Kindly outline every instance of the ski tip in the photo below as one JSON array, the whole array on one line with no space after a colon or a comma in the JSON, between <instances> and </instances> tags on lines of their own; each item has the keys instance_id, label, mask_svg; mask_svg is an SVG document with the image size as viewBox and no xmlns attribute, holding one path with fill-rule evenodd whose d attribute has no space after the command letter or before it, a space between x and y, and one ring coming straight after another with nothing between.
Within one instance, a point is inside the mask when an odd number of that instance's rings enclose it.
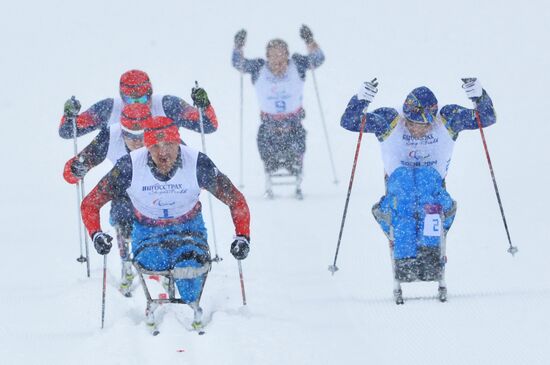
<instances>
[{"instance_id":1,"label":"ski tip","mask_svg":"<svg viewBox=\"0 0 550 365\"><path fill-rule=\"evenodd\" d=\"M194 321L191 326L193 331L200 335L204 335L205 334L204 325L202 322L198 321Z\"/></svg>"},{"instance_id":2,"label":"ski tip","mask_svg":"<svg viewBox=\"0 0 550 365\"><path fill-rule=\"evenodd\" d=\"M154 323L146 323L147 328L151 335L156 336L160 333L156 324Z\"/></svg>"}]
</instances>

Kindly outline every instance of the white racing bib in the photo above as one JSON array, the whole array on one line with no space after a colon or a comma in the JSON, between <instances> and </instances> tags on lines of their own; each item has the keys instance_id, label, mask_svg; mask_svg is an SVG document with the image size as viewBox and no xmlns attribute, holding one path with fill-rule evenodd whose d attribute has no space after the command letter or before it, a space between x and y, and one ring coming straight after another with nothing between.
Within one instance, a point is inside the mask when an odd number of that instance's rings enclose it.
<instances>
[{"instance_id":1,"label":"white racing bib","mask_svg":"<svg viewBox=\"0 0 550 365\"><path fill-rule=\"evenodd\" d=\"M380 143L385 172L389 176L398 168L403 166L408 167L431 167L437 170L444 180L447 173L455 142L438 117L432 128L425 136L418 139L412 137L405 124L404 118L401 118L388 138Z\"/></svg>"},{"instance_id":2,"label":"white racing bib","mask_svg":"<svg viewBox=\"0 0 550 365\"><path fill-rule=\"evenodd\" d=\"M199 200L201 190L198 184L196 168L198 156L199 152L186 146L180 145L181 156L182 160L182 166L171 179L165 182L157 180L152 173L150 168L147 164L148 151L145 147L131 152L130 154L132 162L132 182L127 192L135 208L139 213L148 218L156 220L179 218L193 209Z\"/></svg>"},{"instance_id":3,"label":"white racing bib","mask_svg":"<svg viewBox=\"0 0 550 365\"><path fill-rule=\"evenodd\" d=\"M294 61L290 60L285 74L281 76L275 76L265 64L261 69L257 80L254 84L259 102L260 110L265 113L272 114L282 114L294 112L302 106L303 89L305 81L301 79Z\"/></svg>"},{"instance_id":4,"label":"white racing bib","mask_svg":"<svg viewBox=\"0 0 550 365\"><path fill-rule=\"evenodd\" d=\"M120 120L123 107L123 103L121 98L119 97L115 97L113 101L113 106L108 123L108 126L117 125L115 124L120 124Z\"/></svg>"},{"instance_id":5,"label":"white racing bib","mask_svg":"<svg viewBox=\"0 0 550 365\"><path fill-rule=\"evenodd\" d=\"M151 113L153 117L157 116L161 116L166 117L166 116L162 102L164 95L158 95L154 94L152 97Z\"/></svg>"},{"instance_id":6,"label":"white racing bib","mask_svg":"<svg viewBox=\"0 0 550 365\"><path fill-rule=\"evenodd\" d=\"M126 147L122 134L122 129L120 123L109 126L109 142L108 149L106 157L114 164L122 157L128 153Z\"/></svg>"}]
</instances>

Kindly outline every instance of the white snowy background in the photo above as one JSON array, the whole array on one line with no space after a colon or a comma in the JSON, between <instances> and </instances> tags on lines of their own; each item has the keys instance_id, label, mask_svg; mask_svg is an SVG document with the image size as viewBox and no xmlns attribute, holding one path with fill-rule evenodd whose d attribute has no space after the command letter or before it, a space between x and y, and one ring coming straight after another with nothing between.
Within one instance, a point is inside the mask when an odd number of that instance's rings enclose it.
<instances>
[{"instance_id":1,"label":"white snowy background","mask_svg":"<svg viewBox=\"0 0 550 365\"><path fill-rule=\"evenodd\" d=\"M2 132L0 215L0 363L5 364L360 364L550 364L550 252L548 232L549 143L548 96L550 55L549 6L546 1L394 1L153 1L21 1L3 1L0 16L0 116ZM276 189L276 201L263 200L263 171L254 140L259 122L257 101L248 76L245 80L245 189L252 215L252 249L243 264L249 306L242 308L236 263L228 251L233 231L228 209L217 202L214 207L219 251L225 260L212 268L201 302L210 321L205 337L187 331L192 312L186 307L168 306L161 308L161 335L152 338L143 324L145 300L138 284L130 300L117 292L120 262L115 251L109 255L105 329L100 329L102 260L90 246L92 274L86 279L85 266L77 263L78 249L74 188L62 180L62 166L72 153L72 141L59 139L57 130L65 99L76 94L85 109L98 100L117 95L119 74L134 67L149 72L156 93L178 95L188 100L195 79L207 90L221 123L218 132L207 137L208 154L233 181L239 181L239 74L230 65L234 32L242 28L249 30L245 56L264 57L266 41L277 36L287 40L292 52L306 52L298 31L302 22L309 25L328 59L316 72L340 183L334 186L312 79L308 73L304 100L307 116L304 124L308 132L303 201L293 199L291 189ZM514 259L505 251L508 245L478 131L465 132L459 137L446 184L459 206L455 223L449 234L447 277L449 300L445 305L435 300L436 283L404 284L405 306L393 304L391 268L387 243L369 211L383 193L383 172L377 139L368 134L363 143L338 263L340 270L333 278L326 269L332 263L357 136L339 127L340 115L361 81L377 76L381 85L373 106L399 106L410 89L425 84L436 93L441 106L450 103L471 105L461 89L460 77L476 75L493 98L499 122L485 131L514 244L521 250ZM85 181L89 189L110 167L106 162L89 174ZM182 129L183 139L200 149L200 136ZM114 234L104 208L104 229ZM79 139L79 148L90 142L92 135Z\"/></svg>"}]
</instances>

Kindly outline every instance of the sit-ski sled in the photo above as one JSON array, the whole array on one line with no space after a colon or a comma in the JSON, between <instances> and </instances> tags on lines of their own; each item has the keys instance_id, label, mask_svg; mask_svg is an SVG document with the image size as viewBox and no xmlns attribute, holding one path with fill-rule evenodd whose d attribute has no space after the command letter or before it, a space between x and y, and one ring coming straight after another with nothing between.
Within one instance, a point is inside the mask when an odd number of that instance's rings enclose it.
<instances>
[{"instance_id":1,"label":"sit-ski sled","mask_svg":"<svg viewBox=\"0 0 550 365\"><path fill-rule=\"evenodd\" d=\"M302 177L301 172L290 171L283 169L279 169L273 172L266 172L266 188L265 197L268 199L274 199L273 186L295 186L295 198L299 200L303 200L303 194L301 189Z\"/></svg>"},{"instance_id":2,"label":"sit-ski sled","mask_svg":"<svg viewBox=\"0 0 550 365\"><path fill-rule=\"evenodd\" d=\"M133 263L135 267L146 298L146 324L151 334L155 336L159 334L158 323L155 318L154 311L160 306L166 304L187 304L193 309L194 317L191 328L199 334L204 334L202 319L202 309L197 302L188 303L181 299L176 297L175 281L173 275L172 270L162 271L152 271L146 270L136 262ZM160 293L157 297L153 298L144 275L148 276L149 281L153 280L157 281L165 287L167 293Z\"/></svg>"},{"instance_id":3,"label":"sit-ski sled","mask_svg":"<svg viewBox=\"0 0 550 365\"><path fill-rule=\"evenodd\" d=\"M201 267L178 268L162 271L155 271L147 270L134 259L133 264L136 270L147 301L145 314L146 316L146 324L151 333L155 336L159 334L158 323L155 319L154 312L160 306L166 304L186 304L190 306L194 313L194 318L192 324L192 329L200 334L204 334L204 324L202 320L202 309L199 305L200 300L206 279L203 280L197 300L193 302L186 302L181 298L176 298L176 290L175 279L178 277L184 279L190 279L205 275L207 276L211 268L211 261L209 251L205 257ZM152 283L154 280L163 285L164 290L160 290L160 294L153 295L148 283ZM188 239L194 243L194 238L182 238L182 242ZM144 275L147 275L147 279L155 279L153 280L146 280ZM173 275L177 272L177 276Z\"/></svg>"},{"instance_id":4,"label":"sit-ski sled","mask_svg":"<svg viewBox=\"0 0 550 365\"><path fill-rule=\"evenodd\" d=\"M403 293L401 284L413 282L438 282L438 292L437 297L440 302L447 302L447 287L445 279L445 269L447 261L446 252L446 232L443 227L444 216L440 209L427 216L433 226L432 230L439 233L440 240L438 246L419 246L416 258L394 259L394 227L390 226L389 236L388 234L389 242L390 255L392 262L392 269L394 278L393 295L396 305L404 304ZM373 208L373 213L376 215Z\"/></svg>"}]
</instances>

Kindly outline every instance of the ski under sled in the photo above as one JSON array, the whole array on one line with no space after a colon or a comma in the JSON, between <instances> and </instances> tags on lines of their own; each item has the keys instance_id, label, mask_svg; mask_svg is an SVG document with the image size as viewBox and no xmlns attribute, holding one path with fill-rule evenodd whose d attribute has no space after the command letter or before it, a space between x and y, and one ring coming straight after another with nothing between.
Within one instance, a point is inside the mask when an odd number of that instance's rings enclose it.
<instances>
[{"instance_id":1,"label":"ski under sled","mask_svg":"<svg viewBox=\"0 0 550 365\"><path fill-rule=\"evenodd\" d=\"M394 285L393 294L395 303L399 305L404 303L402 287L401 283L424 282L438 282L438 290L437 297L439 301L443 302L447 301L447 287L445 279L445 270L446 256L440 253L442 250L440 246L437 250L439 253L434 261L433 257L427 259L421 254L414 259L396 260L392 257L392 261L394 280ZM390 248L394 245L390 240ZM432 251L428 256L434 256Z\"/></svg>"},{"instance_id":2,"label":"ski under sled","mask_svg":"<svg viewBox=\"0 0 550 365\"><path fill-rule=\"evenodd\" d=\"M205 334L204 325L202 321L202 309L199 305L201 294L197 301L192 303L187 302L180 298L176 298L175 281L172 270L160 271L152 271L144 269L140 264L134 261L134 266L137 272L147 301L146 310L146 318L145 323L150 333L154 336L158 335L160 332L158 328L159 324L155 318L154 311L160 306L164 304L187 304L193 309L194 317L191 330L195 331L200 335ZM143 275L158 276L164 279L162 283L167 292L167 296L165 295L158 298L153 298ZM210 268L210 263L207 267L206 274ZM204 280L203 285L207 281Z\"/></svg>"},{"instance_id":3,"label":"ski under sled","mask_svg":"<svg viewBox=\"0 0 550 365\"><path fill-rule=\"evenodd\" d=\"M266 188L265 197L268 199L274 199L273 186L295 186L295 195L296 199L301 200L303 199L303 194L301 189L302 177L301 172L292 172L282 168L280 168L275 171L271 172L266 172Z\"/></svg>"},{"instance_id":4,"label":"ski under sled","mask_svg":"<svg viewBox=\"0 0 550 365\"><path fill-rule=\"evenodd\" d=\"M437 299L441 302L447 302L447 287L445 279L445 269L447 261L446 252L446 232L440 223L440 240L438 246L422 246L418 247L417 254L415 258L396 260L394 256L394 230L392 225L390 228L389 241L390 255L392 263L392 269L394 280L393 295L395 303L398 305L404 304L403 292L401 284L415 282L437 282L438 286ZM444 218L443 214L438 214L442 223Z\"/></svg>"}]
</instances>

